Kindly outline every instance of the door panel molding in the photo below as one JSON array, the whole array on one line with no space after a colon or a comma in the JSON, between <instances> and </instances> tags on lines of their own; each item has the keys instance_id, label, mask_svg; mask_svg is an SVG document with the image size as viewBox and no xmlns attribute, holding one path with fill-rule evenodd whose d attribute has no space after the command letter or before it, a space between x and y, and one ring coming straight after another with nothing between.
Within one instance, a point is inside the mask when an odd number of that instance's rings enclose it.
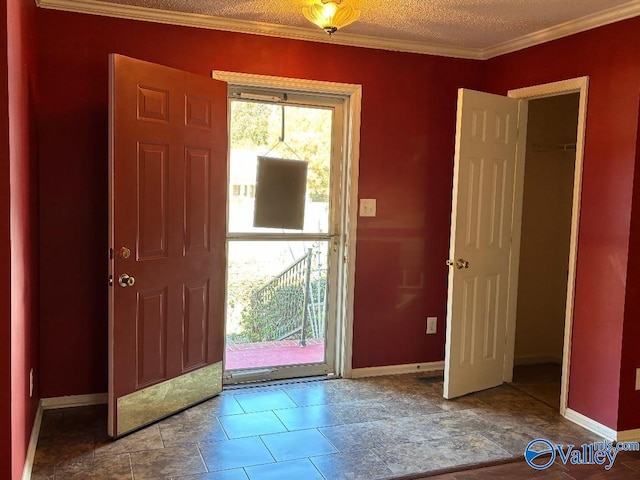
<instances>
[{"instance_id":1,"label":"door panel molding","mask_svg":"<svg viewBox=\"0 0 640 480\"><path fill-rule=\"evenodd\" d=\"M191 282L183 285L183 317L185 318L183 336L183 355L182 366L184 372L206 365L207 355L208 322L209 314L209 300L208 293L210 289L209 284L209 280Z\"/></svg>"},{"instance_id":2,"label":"door panel molding","mask_svg":"<svg viewBox=\"0 0 640 480\"><path fill-rule=\"evenodd\" d=\"M166 379L166 363L167 339L166 335L167 313L167 287L136 292L136 337L142 341L136 343L136 388L143 388L149 385Z\"/></svg>"},{"instance_id":3,"label":"door panel molding","mask_svg":"<svg viewBox=\"0 0 640 480\"><path fill-rule=\"evenodd\" d=\"M211 151L207 148L185 147L185 161L184 212L184 228L185 232L183 254L186 255L210 252L209 224L210 216L209 208L211 195ZM203 209L192 208L192 205L206 205Z\"/></svg>"},{"instance_id":4,"label":"door panel molding","mask_svg":"<svg viewBox=\"0 0 640 480\"><path fill-rule=\"evenodd\" d=\"M169 146L139 142L138 147L137 169L138 215L138 221L136 245L137 260L150 259L155 259L167 256L167 197L168 187L167 164L169 152Z\"/></svg>"}]
</instances>

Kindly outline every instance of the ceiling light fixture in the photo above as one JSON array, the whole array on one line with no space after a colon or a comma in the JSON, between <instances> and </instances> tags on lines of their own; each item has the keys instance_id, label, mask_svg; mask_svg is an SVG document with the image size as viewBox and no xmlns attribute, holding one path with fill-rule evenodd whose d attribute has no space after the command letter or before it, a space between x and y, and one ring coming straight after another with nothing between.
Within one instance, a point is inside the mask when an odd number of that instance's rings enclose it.
<instances>
[{"instance_id":1,"label":"ceiling light fixture","mask_svg":"<svg viewBox=\"0 0 640 480\"><path fill-rule=\"evenodd\" d=\"M360 16L360 11L349 5L342 5L342 0L321 0L321 3L315 3L311 5L304 6L302 10L304 16L311 22L323 29L327 34L331 35L340 29L356 21Z\"/></svg>"}]
</instances>

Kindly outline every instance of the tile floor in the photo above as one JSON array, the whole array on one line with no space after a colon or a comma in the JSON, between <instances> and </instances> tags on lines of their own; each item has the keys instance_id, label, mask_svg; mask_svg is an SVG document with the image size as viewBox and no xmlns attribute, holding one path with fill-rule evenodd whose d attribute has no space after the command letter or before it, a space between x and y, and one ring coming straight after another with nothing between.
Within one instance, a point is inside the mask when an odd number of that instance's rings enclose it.
<instances>
[{"instance_id":1,"label":"tile floor","mask_svg":"<svg viewBox=\"0 0 640 480\"><path fill-rule=\"evenodd\" d=\"M549 363L543 364L515 366L512 386L530 395L559 411L560 399L561 365Z\"/></svg>"},{"instance_id":2,"label":"tile floor","mask_svg":"<svg viewBox=\"0 0 640 480\"><path fill-rule=\"evenodd\" d=\"M215 398L116 441L110 441L106 435L106 406L97 406L45 411L32 474L32 480L97 479L263 480L278 479L375 480L442 472L490 462L521 461L525 445L534 438L542 437L556 442L578 444L599 440L596 436L563 419L555 409L522 391L507 385L449 401L442 399L442 377L423 373L352 380L303 381L295 383L227 390ZM451 474L439 479L530 478L513 476L472 476L482 470L473 470L469 475ZM521 468L526 475L534 476L535 471L520 462L498 468ZM565 471L554 470L550 479L570 480Z\"/></svg>"}]
</instances>

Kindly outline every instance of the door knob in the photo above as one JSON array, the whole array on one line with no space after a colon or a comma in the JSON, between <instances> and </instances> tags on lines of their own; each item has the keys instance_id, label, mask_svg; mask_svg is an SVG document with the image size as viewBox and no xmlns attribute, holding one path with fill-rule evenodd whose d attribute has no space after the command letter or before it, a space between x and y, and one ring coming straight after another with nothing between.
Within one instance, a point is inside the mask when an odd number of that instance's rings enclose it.
<instances>
[{"instance_id":1,"label":"door knob","mask_svg":"<svg viewBox=\"0 0 640 480\"><path fill-rule=\"evenodd\" d=\"M450 266L454 266L455 265L457 269L465 269L469 268L469 262L465 260L461 259L459 259L455 261L451 260L446 260L446 265Z\"/></svg>"},{"instance_id":2,"label":"door knob","mask_svg":"<svg viewBox=\"0 0 640 480\"><path fill-rule=\"evenodd\" d=\"M134 285L135 283L135 278L125 273L126 274L121 274L119 277L118 282L121 287L130 287Z\"/></svg>"},{"instance_id":3,"label":"door knob","mask_svg":"<svg viewBox=\"0 0 640 480\"><path fill-rule=\"evenodd\" d=\"M456 262L456 268L459 269L468 269L469 267L469 262L465 260L461 259L458 259Z\"/></svg>"}]
</instances>

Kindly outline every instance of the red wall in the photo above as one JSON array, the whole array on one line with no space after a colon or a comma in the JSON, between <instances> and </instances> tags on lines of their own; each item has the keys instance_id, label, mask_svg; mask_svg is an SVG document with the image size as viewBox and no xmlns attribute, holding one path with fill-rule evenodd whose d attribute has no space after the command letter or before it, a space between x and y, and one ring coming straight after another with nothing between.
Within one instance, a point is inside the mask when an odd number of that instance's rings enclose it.
<instances>
[{"instance_id":1,"label":"red wall","mask_svg":"<svg viewBox=\"0 0 640 480\"><path fill-rule=\"evenodd\" d=\"M479 85L480 62L380 51L80 15L39 9L37 13L39 146L40 150L41 275L42 397L107 391L107 289L106 284L107 220L107 54L114 52L207 75L214 69L363 84L359 197L378 199L378 217L359 221L357 249L353 367L362 367L442 360L443 356L448 240L457 87ZM424 333L427 315L439 316L439 335L427 337Z\"/></svg>"},{"instance_id":2,"label":"red wall","mask_svg":"<svg viewBox=\"0 0 640 480\"><path fill-rule=\"evenodd\" d=\"M456 92L461 85L505 94L509 89L587 75L590 79L576 291L569 407L610 427L638 428L638 418L626 412L636 397L627 392L628 363L637 362L638 334L629 314L624 325L628 261L635 262L629 241L638 120L638 91L640 83L640 50L637 45L640 18L632 19L480 63L461 60L361 49L39 10L37 14L39 146L40 150L41 270L42 393L44 397L106 391L107 78L107 54L115 52L207 75L215 69L363 84L359 197L378 199L378 217L359 219L357 247L353 367L362 367L442 360L446 295L446 260L448 248ZM439 316L439 335L424 336L425 316ZM80 281L63 281L69 274ZM622 353L623 327L626 347Z\"/></svg>"},{"instance_id":3,"label":"red wall","mask_svg":"<svg viewBox=\"0 0 640 480\"><path fill-rule=\"evenodd\" d=\"M21 479L28 445L37 406L38 392L36 388L34 398L29 397L29 370L37 365L38 346L36 301L37 295L37 219L36 210L37 188L32 117L31 81L35 61L32 42L35 5L30 0L8 0L5 18L2 23L6 26L6 44L1 48L7 61L2 77L7 79L0 90L9 94L4 117L10 122L0 126L3 138L8 133L8 149L7 162L3 156L1 181L3 198L0 202L0 211L9 213L1 228L3 253L10 251L10 255L2 255L2 272L0 296L3 310L1 339L2 363L0 378L7 379L7 385L2 387L2 422L1 429L0 456L2 478ZM10 281L9 294L4 287ZM7 231L10 244L5 245ZM10 316L5 317L5 308ZM8 194L8 203L4 203Z\"/></svg>"},{"instance_id":4,"label":"red wall","mask_svg":"<svg viewBox=\"0 0 640 480\"><path fill-rule=\"evenodd\" d=\"M630 248L625 311L625 320L623 332L620 402L618 425L618 430L623 430L637 429L640 425L640 391L635 390L636 369L640 367L640 212L640 168L636 168L635 174L631 223ZM636 167L640 166L640 126L637 131L636 155ZM640 124L640 112L638 122ZM640 94L638 99L640 103Z\"/></svg>"},{"instance_id":5,"label":"red wall","mask_svg":"<svg viewBox=\"0 0 640 480\"><path fill-rule=\"evenodd\" d=\"M635 18L490 60L486 64L485 89L504 94L510 89L588 75L589 79L586 137L582 192L569 396L569 407L611 428L618 428L618 403L627 401L627 389L622 390L623 398L619 399L621 376L621 353L629 250L630 222L638 124L638 100L640 89L640 49L638 45L640 18ZM640 336L637 328L625 332L625 342L635 346L636 367L639 359L637 346ZM633 428L640 426L640 417L636 414ZM628 373L622 381L628 383Z\"/></svg>"},{"instance_id":6,"label":"red wall","mask_svg":"<svg viewBox=\"0 0 640 480\"><path fill-rule=\"evenodd\" d=\"M11 478L11 370L11 263L9 255L0 255L0 412L4 412L0 416L0 478ZM9 121L8 88L7 37L7 8L0 8L0 251L5 252L10 251L9 178Z\"/></svg>"},{"instance_id":7,"label":"red wall","mask_svg":"<svg viewBox=\"0 0 640 480\"><path fill-rule=\"evenodd\" d=\"M38 295L38 268L37 183L35 153L35 134L33 88L35 60L33 40L36 5L30 0L8 0L9 41L8 46L9 70L9 101L11 160L10 173L11 195L11 281L12 409L13 479L21 478L28 445L39 397L37 381L40 373L37 367L39 350L37 301ZM34 395L30 398L29 371L34 367Z\"/></svg>"}]
</instances>

